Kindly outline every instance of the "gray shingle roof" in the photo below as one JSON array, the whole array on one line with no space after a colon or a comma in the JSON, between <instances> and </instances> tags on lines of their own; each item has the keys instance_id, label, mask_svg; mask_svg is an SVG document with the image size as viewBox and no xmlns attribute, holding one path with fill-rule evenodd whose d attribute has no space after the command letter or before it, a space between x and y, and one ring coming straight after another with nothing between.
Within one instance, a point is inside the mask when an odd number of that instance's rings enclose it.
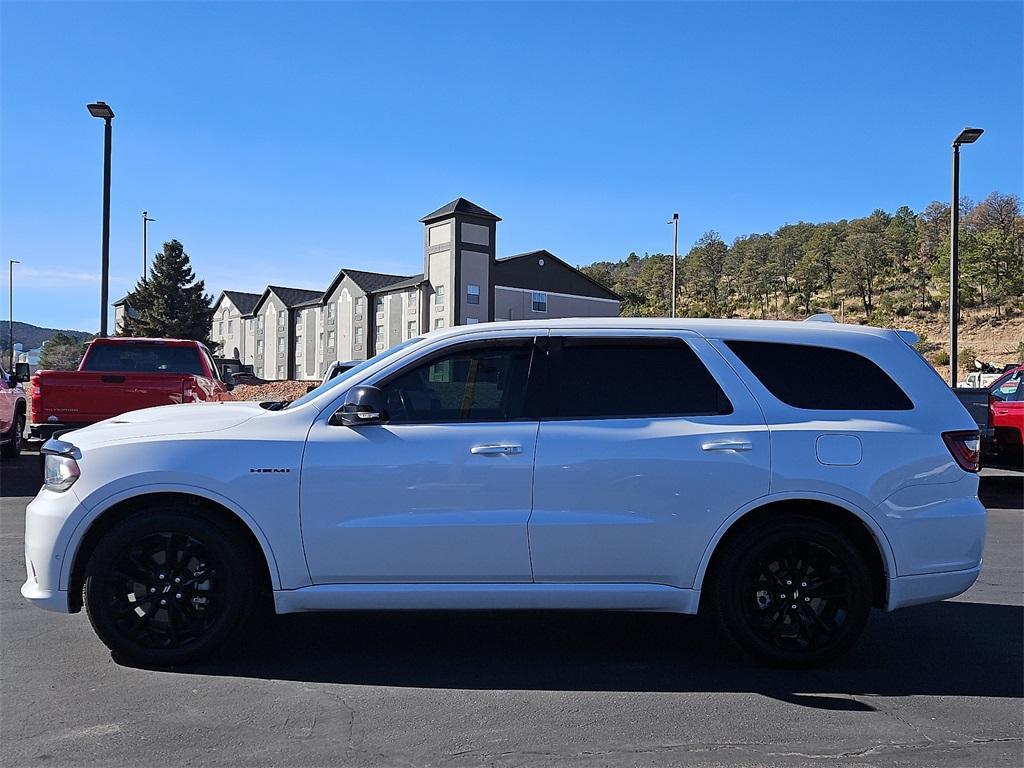
<instances>
[{"instance_id":1,"label":"gray shingle roof","mask_svg":"<svg viewBox=\"0 0 1024 768\"><path fill-rule=\"evenodd\" d=\"M384 286L378 290L385 291L390 291L408 288L416 287L424 281L424 274L415 275L395 283Z\"/></svg>"},{"instance_id":2,"label":"gray shingle roof","mask_svg":"<svg viewBox=\"0 0 1024 768\"><path fill-rule=\"evenodd\" d=\"M421 223L426 223L460 213L495 221L501 221L499 217L466 199L460 197L456 199L420 219Z\"/></svg>"},{"instance_id":3,"label":"gray shingle roof","mask_svg":"<svg viewBox=\"0 0 1024 768\"><path fill-rule=\"evenodd\" d=\"M260 298L261 294L226 290L222 293L229 298L242 315L247 315L251 314L253 309Z\"/></svg>"},{"instance_id":4,"label":"gray shingle roof","mask_svg":"<svg viewBox=\"0 0 1024 768\"><path fill-rule=\"evenodd\" d=\"M355 282L360 288L368 293L373 293L378 291L395 283L401 282L409 279L409 276L395 275L364 271L345 268L341 271Z\"/></svg>"},{"instance_id":5,"label":"gray shingle roof","mask_svg":"<svg viewBox=\"0 0 1024 768\"><path fill-rule=\"evenodd\" d=\"M293 288L280 286L268 285L267 290L273 292L290 308L300 304L319 300L323 297L323 292L314 290Z\"/></svg>"}]
</instances>

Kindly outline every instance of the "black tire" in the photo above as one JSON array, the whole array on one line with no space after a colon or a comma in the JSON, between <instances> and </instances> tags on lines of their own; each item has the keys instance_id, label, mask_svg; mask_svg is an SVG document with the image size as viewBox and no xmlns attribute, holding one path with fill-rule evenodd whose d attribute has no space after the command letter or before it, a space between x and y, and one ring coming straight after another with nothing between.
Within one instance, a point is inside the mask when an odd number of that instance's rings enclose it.
<instances>
[{"instance_id":1,"label":"black tire","mask_svg":"<svg viewBox=\"0 0 1024 768\"><path fill-rule=\"evenodd\" d=\"M7 441L0 448L0 455L4 458L15 458L19 456L22 449L25 424L25 413L20 408L16 410L14 421L8 434L6 435Z\"/></svg>"},{"instance_id":2,"label":"black tire","mask_svg":"<svg viewBox=\"0 0 1024 768\"><path fill-rule=\"evenodd\" d=\"M735 647L758 660L785 667L811 667L821 665L847 652L856 642L866 625L872 602L872 580L863 556L840 529L809 516L789 514L749 526L727 542L707 582L705 595L710 618L718 631Z\"/></svg>"},{"instance_id":3,"label":"black tire","mask_svg":"<svg viewBox=\"0 0 1024 768\"><path fill-rule=\"evenodd\" d=\"M205 518L201 510L164 505L142 509L116 524L102 536L88 561L83 584L83 603L95 632L117 659L146 666L171 666L191 662L213 654L234 639L248 621L263 585L255 556L247 542L218 521Z\"/></svg>"}]
</instances>

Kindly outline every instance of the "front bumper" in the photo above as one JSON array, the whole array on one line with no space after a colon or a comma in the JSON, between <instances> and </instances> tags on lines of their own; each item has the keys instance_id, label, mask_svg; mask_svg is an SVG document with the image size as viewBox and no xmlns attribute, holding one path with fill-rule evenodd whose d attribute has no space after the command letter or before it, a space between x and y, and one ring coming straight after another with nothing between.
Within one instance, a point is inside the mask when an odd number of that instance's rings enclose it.
<instances>
[{"instance_id":1,"label":"front bumper","mask_svg":"<svg viewBox=\"0 0 1024 768\"><path fill-rule=\"evenodd\" d=\"M70 613L67 591L42 589L30 576L22 586L21 591L22 596L36 606L46 610L61 613Z\"/></svg>"},{"instance_id":2,"label":"front bumper","mask_svg":"<svg viewBox=\"0 0 1024 768\"><path fill-rule=\"evenodd\" d=\"M34 604L45 609L65 613L70 612L67 588L66 577L70 572L70 563L65 563L65 558L73 556L75 550L68 546L74 531L75 523L84 511L73 488L60 493L43 489L27 507L25 529L25 550L26 580L21 590L21 595Z\"/></svg>"}]
</instances>

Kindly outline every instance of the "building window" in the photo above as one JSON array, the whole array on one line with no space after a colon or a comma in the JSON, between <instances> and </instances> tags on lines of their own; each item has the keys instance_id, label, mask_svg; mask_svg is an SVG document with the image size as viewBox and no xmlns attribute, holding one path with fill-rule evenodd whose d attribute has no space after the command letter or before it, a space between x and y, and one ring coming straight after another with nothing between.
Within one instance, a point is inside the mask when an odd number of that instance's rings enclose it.
<instances>
[{"instance_id":1,"label":"building window","mask_svg":"<svg viewBox=\"0 0 1024 768\"><path fill-rule=\"evenodd\" d=\"M532 292L532 310L535 312L547 312L547 300L546 293L540 292Z\"/></svg>"},{"instance_id":2,"label":"building window","mask_svg":"<svg viewBox=\"0 0 1024 768\"><path fill-rule=\"evenodd\" d=\"M258 339L256 345L256 352L258 356L262 356L264 352L264 343L263 339Z\"/></svg>"},{"instance_id":3,"label":"building window","mask_svg":"<svg viewBox=\"0 0 1024 768\"><path fill-rule=\"evenodd\" d=\"M333 349L335 346L335 331L328 331L327 340L327 345L329 349Z\"/></svg>"},{"instance_id":4,"label":"building window","mask_svg":"<svg viewBox=\"0 0 1024 768\"><path fill-rule=\"evenodd\" d=\"M434 322L434 328L436 329L440 329L444 327L444 319L442 318L436 318Z\"/></svg>"},{"instance_id":5,"label":"building window","mask_svg":"<svg viewBox=\"0 0 1024 768\"><path fill-rule=\"evenodd\" d=\"M377 342L382 342L386 340L385 335L385 329L383 325L376 325L375 330L375 337Z\"/></svg>"},{"instance_id":6,"label":"building window","mask_svg":"<svg viewBox=\"0 0 1024 768\"><path fill-rule=\"evenodd\" d=\"M467 287L467 303L473 305L478 305L480 302L480 287L477 285L469 284Z\"/></svg>"},{"instance_id":7,"label":"building window","mask_svg":"<svg viewBox=\"0 0 1024 768\"><path fill-rule=\"evenodd\" d=\"M465 324L469 325L471 324L475 324L479 323L479 319L470 317L466 317Z\"/></svg>"},{"instance_id":8,"label":"building window","mask_svg":"<svg viewBox=\"0 0 1024 768\"><path fill-rule=\"evenodd\" d=\"M286 318L287 314L285 310L278 311L278 328L283 330L286 326Z\"/></svg>"},{"instance_id":9,"label":"building window","mask_svg":"<svg viewBox=\"0 0 1024 768\"><path fill-rule=\"evenodd\" d=\"M384 296L376 296L375 307L377 312L384 312Z\"/></svg>"},{"instance_id":10,"label":"building window","mask_svg":"<svg viewBox=\"0 0 1024 768\"><path fill-rule=\"evenodd\" d=\"M357 317L361 317L364 307L365 297L360 296L355 298L355 312Z\"/></svg>"},{"instance_id":11,"label":"building window","mask_svg":"<svg viewBox=\"0 0 1024 768\"><path fill-rule=\"evenodd\" d=\"M283 380L285 377L285 370L284 366L278 366L277 372L277 376L279 380Z\"/></svg>"},{"instance_id":12,"label":"building window","mask_svg":"<svg viewBox=\"0 0 1024 768\"><path fill-rule=\"evenodd\" d=\"M416 336L416 321L407 321L407 331L406 338L410 339Z\"/></svg>"},{"instance_id":13,"label":"building window","mask_svg":"<svg viewBox=\"0 0 1024 768\"><path fill-rule=\"evenodd\" d=\"M443 285L438 285L435 290L434 303L438 305L444 304L444 298L445 290Z\"/></svg>"},{"instance_id":14,"label":"building window","mask_svg":"<svg viewBox=\"0 0 1024 768\"><path fill-rule=\"evenodd\" d=\"M327 308L327 312L328 318L333 319L335 316L336 310L336 306L334 303L330 303Z\"/></svg>"},{"instance_id":15,"label":"building window","mask_svg":"<svg viewBox=\"0 0 1024 768\"><path fill-rule=\"evenodd\" d=\"M295 326L295 330L298 332L302 331L303 323L301 315L297 317Z\"/></svg>"},{"instance_id":16,"label":"building window","mask_svg":"<svg viewBox=\"0 0 1024 768\"><path fill-rule=\"evenodd\" d=\"M224 334L224 323L225 322L221 321L218 324L218 335L223 336Z\"/></svg>"},{"instance_id":17,"label":"building window","mask_svg":"<svg viewBox=\"0 0 1024 768\"><path fill-rule=\"evenodd\" d=\"M278 340L278 352L283 354L286 350L286 342L285 338L281 337Z\"/></svg>"},{"instance_id":18,"label":"building window","mask_svg":"<svg viewBox=\"0 0 1024 768\"><path fill-rule=\"evenodd\" d=\"M257 318L257 328L260 332L264 330L264 316L260 314Z\"/></svg>"},{"instance_id":19,"label":"building window","mask_svg":"<svg viewBox=\"0 0 1024 768\"><path fill-rule=\"evenodd\" d=\"M361 327L357 327L355 330L355 343L358 345L362 345L364 341L364 329Z\"/></svg>"},{"instance_id":20,"label":"building window","mask_svg":"<svg viewBox=\"0 0 1024 768\"><path fill-rule=\"evenodd\" d=\"M295 357L296 361L300 361L302 358L302 336L296 336L295 343Z\"/></svg>"},{"instance_id":21,"label":"building window","mask_svg":"<svg viewBox=\"0 0 1024 768\"><path fill-rule=\"evenodd\" d=\"M409 306L415 306L417 302L417 298L418 292L414 289L408 291L407 296L407 302Z\"/></svg>"},{"instance_id":22,"label":"building window","mask_svg":"<svg viewBox=\"0 0 1024 768\"><path fill-rule=\"evenodd\" d=\"M234 333L233 332L233 320L229 319L227 322L227 331L229 335Z\"/></svg>"}]
</instances>

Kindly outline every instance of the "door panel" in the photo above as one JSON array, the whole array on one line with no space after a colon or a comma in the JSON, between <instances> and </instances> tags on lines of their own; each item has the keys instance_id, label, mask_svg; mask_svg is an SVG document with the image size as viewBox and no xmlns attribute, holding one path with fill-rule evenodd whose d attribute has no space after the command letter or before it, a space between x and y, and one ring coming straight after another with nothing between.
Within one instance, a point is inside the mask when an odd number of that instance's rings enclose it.
<instances>
[{"instance_id":1,"label":"door panel","mask_svg":"<svg viewBox=\"0 0 1024 768\"><path fill-rule=\"evenodd\" d=\"M497 423L373 426L350 428L317 423L310 433L303 462L301 500L303 535L312 582L519 582L532 580L526 526L530 509L537 422ZM519 446L521 451L495 454L474 453L472 449L492 445Z\"/></svg>"},{"instance_id":2,"label":"door panel","mask_svg":"<svg viewBox=\"0 0 1024 768\"><path fill-rule=\"evenodd\" d=\"M544 419L538 437L533 512L528 526L535 581L539 582L644 582L689 587L710 538L726 518L742 505L768 492L770 451L769 435L757 404L729 366L704 340L688 340L728 398L728 413L682 417ZM630 382L628 376L612 375L592 385L617 391L615 398L637 398L650 382ZM555 377L582 371L583 366L555 363ZM661 409L671 402L651 393L652 404ZM607 365L615 365L614 354L607 355ZM711 397L694 395L698 402Z\"/></svg>"},{"instance_id":3,"label":"door panel","mask_svg":"<svg viewBox=\"0 0 1024 768\"><path fill-rule=\"evenodd\" d=\"M302 526L308 566L313 583L360 582L527 582L532 579L527 532L530 511L538 420L526 418L535 342L532 336L457 344L426 354L380 381L383 424L348 427L331 425L326 414L310 430L303 462L301 493Z\"/></svg>"}]
</instances>

